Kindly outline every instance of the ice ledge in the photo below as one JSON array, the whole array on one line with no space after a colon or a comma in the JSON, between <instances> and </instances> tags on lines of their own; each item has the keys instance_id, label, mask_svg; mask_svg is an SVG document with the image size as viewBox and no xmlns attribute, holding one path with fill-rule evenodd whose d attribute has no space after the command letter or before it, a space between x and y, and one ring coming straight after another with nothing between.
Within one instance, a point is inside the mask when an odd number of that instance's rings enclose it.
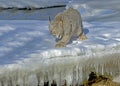
<instances>
[{"instance_id":1,"label":"ice ledge","mask_svg":"<svg viewBox=\"0 0 120 86\"><path fill-rule=\"evenodd\" d=\"M58 83L56 84L61 84L65 79L70 86L71 82L73 84L80 83L84 80L87 79L88 75L91 71L98 73L105 75L103 74L108 74L108 75L113 77L113 78L119 75L119 71L120 71L119 67L120 63L120 54L118 53L105 53L103 54L102 52L102 55L97 54L93 56L89 56L86 58L87 56L82 56L70 57L72 56L65 58L52 58L50 59L42 58L39 55L34 57L34 56L30 58L26 59L22 60L24 61L19 61L17 64L7 65L1 68L3 70L1 71L0 72L0 81L4 79L3 78L7 81L3 83L10 83L6 80L10 80L12 78L13 81L15 76L16 77L17 77L16 81L14 81L15 83L21 85L25 83L23 82L22 81L22 80L26 79L25 82L26 83L31 85L32 84L34 85L39 82L37 82L39 78L41 80L39 84L42 84L43 86L43 82L47 80L48 81L54 80ZM114 81L118 82L119 78L115 78ZM20 79L21 81L22 82L18 82ZM42 76L40 77L38 76ZM30 78L30 82L29 80Z\"/></svg>"}]
</instances>

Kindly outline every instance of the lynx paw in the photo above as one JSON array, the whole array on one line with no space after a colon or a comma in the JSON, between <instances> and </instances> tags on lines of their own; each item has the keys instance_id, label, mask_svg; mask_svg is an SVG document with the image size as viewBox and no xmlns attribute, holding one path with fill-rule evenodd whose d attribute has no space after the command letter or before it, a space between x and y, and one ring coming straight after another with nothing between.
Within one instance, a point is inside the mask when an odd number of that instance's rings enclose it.
<instances>
[{"instance_id":1,"label":"lynx paw","mask_svg":"<svg viewBox=\"0 0 120 86\"><path fill-rule=\"evenodd\" d=\"M65 47L65 44L62 42L59 43L55 45L56 48L60 48Z\"/></svg>"}]
</instances>

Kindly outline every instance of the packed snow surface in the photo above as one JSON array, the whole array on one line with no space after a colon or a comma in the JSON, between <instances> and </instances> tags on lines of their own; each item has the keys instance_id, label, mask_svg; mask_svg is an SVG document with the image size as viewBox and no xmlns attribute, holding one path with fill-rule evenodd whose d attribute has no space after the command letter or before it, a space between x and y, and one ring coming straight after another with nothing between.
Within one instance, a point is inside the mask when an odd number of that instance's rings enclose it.
<instances>
[{"instance_id":1,"label":"packed snow surface","mask_svg":"<svg viewBox=\"0 0 120 86\"><path fill-rule=\"evenodd\" d=\"M120 47L120 35L119 33L120 31L118 27L120 26L118 22L93 22L89 23L87 22L83 22L84 27L84 31L86 35L88 38L87 40L81 41L77 39L73 39L71 43L70 43L64 48L58 48L58 49L54 47L56 43L55 39L50 33L48 27L49 22L48 21L44 21L30 20L32 21L22 20L1 20L0 23L0 41L1 39L0 48L0 63L2 64L6 64L13 63L22 59L31 57L32 56L37 57L42 59L43 57L44 59L51 58L61 57L68 56L89 55L104 52L104 53L111 52L118 52L118 51ZM114 23L114 27L113 25Z\"/></svg>"}]
</instances>

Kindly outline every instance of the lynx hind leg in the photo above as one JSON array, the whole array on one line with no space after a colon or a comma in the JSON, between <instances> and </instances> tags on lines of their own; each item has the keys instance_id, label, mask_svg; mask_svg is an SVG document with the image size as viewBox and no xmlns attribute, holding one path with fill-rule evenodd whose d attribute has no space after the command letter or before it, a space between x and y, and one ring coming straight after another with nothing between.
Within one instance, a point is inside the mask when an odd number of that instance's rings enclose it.
<instances>
[{"instance_id":1,"label":"lynx hind leg","mask_svg":"<svg viewBox=\"0 0 120 86\"><path fill-rule=\"evenodd\" d=\"M87 38L85 34L83 32L79 37L80 40L86 40Z\"/></svg>"},{"instance_id":2,"label":"lynx hind leg","mask_svg":"<svg viewBox=\"0 0 120 86\"><path fill-rule=\"evenodd\" d=\"M83 40L87 39L86 35L84 34L83 29L80 25L79 28L78 27L76 34L77 32L77 36L79 40Z\"/></svg>"}]
</instances>

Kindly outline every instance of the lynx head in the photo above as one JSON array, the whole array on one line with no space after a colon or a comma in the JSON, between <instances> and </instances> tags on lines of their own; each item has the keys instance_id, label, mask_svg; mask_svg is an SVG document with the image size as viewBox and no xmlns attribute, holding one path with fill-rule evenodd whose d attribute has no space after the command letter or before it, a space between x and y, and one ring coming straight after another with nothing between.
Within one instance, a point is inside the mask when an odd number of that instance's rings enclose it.
<instances>
[{"instance_id":1,"label":"lynx head","mask_svg":"<svg viewBox=\"0 0 120 86\"><path fill-rule=\"evenodd\" d=\"M50 33L57 38L60 39L62 38L63 34L64 30L63 32L63 25L61 20L57 19L54 19L52 22L49 18L49 24L50 22L49 27Z\"/></svg>"}]
</instances>

